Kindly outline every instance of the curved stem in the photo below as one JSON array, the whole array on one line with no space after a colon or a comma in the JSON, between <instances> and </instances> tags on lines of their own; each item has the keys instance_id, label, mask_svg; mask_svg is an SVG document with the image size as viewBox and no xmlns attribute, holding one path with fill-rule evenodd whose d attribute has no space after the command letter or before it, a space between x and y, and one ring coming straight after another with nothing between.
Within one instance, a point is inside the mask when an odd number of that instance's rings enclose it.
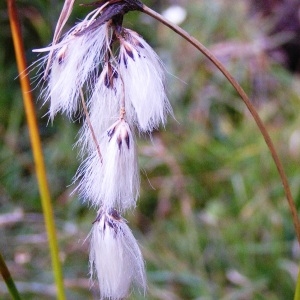
<instances>
[{"instance_id":1,"label":"curved stem","mask_svg":"<svg viewBox=\"0 0 300 300\"><path fill-rule=\"evenodd\" d=\"M46 175L46 171L37 122L29 81L26 71L26 64L24 52L24 47L21 36L21 32L16 7L15 0L7 0L9 18L17 63L18 68L25 111L30 135L31 146L33 154L37 179L39 188L45 222L52 262L53 271L57 289L57 298L61 300L65 300L64 286L62 272L59 257L58 244L57 240L52 207L50 194Z\"/></svg>"},{"instance_id":2,"label":"curved stem","mask_svg":"<svg viewBox=\"0 0 300 300\"><path fill-rule=\"evenodd\" d=\"M143 12L154 18L162 23L171 29L185 39L207 57L223 74L235 89L240 96L250 112L254 119L268 147L270 151L276 166L281 179L292 216L298 242L300 245L300 224L297 212L284 169L277 153L275 149L274 145L266 128L249 98L242 88L238 83L215 56L204 46L197 40L177 25L170 23L168 20L145 5L143 5Z\"/></svg>"}]
</instances>

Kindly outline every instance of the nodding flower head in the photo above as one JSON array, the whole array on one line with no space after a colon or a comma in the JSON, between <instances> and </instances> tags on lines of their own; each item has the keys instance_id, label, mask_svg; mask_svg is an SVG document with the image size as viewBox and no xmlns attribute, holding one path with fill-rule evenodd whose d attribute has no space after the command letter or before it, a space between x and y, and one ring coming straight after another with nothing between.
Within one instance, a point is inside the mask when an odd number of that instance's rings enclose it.
<instances>
[{"instance_id":1,"label":"nodding flower head","mask_svg":"<svg viewBox=\"0 0 300 300\"><path fill-rule=\"evenodd\" d=\"M100 209L98 216L94 223L91 235L90 265L91 269L90 273L93 279L95 270L98 279L101 297L101 299L119 300L127 297L130 291L130 287L134 284L141 292L145 293L146 286L144 264L140 250L125 220L121 217L117 211L113 209L109 210Z\"/></svg>"},{"instance_id":2,"label":"nodding flower head","mask_svg":"<svg viewBox=\"0 0 300 300\"><path fill-rule=\"evenodd\" d=\"M99 210L91 232L91 249L90 254L91 276L96 272L100 289L101 299L120 300L126 298L133 283L145 293L146 285L144 264L140 250L126 222L118 213L134 207L138 196L140 183L134 133L135 127L141 132L150 132L165 123L167 113L173 113L165 91L165 80L163 64L157 55L141 36L131 30L122 27L123 15L131 10L143 10L143 4L138 0L100 0L90 4L98 7L66 34L61 41L57 43L62 27L70 13L74 1L66 1L54 36L52 45L39 51L50 51L43 61L47 61L43 78L47 80L47 86L43 93L45 101L51 100L49 114L52 119L60 111L71 117L80 107L83 112L84 120L78 143L82 148L81 157L85 157L74 179L79 181L78 188L81 195ZM81 97L81 106L77 99Z\"/></svg>"},{"instance_id":3,"label":"nodding flower head","mask_svg":"<svg viewBox=\"0 0 300 300\"><path fill-rule=\"evenodd\" d=\"M139 175L136 148L132 132L128 124L124 119L120 119L111 126L99 141L102 157L99 156L97 151L88 157L79 169L76 179L81 178L79 185L79 190L85 199L90 199L95 206L102 205L109 208L116 207L122 211L135 206L136 201L139 194Z\"/></svg>"}]
</instances>

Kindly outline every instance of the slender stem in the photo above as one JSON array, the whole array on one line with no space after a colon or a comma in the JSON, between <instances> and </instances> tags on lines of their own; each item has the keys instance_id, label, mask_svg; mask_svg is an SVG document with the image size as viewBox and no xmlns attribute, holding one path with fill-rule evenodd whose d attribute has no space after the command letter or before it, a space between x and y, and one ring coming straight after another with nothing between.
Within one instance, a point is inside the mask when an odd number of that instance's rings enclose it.
<instances>
[{"instance_id":1,"label":"slender stem","mask_svg":"<svg viewBox=\"0 0 300 300\"><path fill-rule=\"evenodd\" d=\"M215 56L205 47L201 43L178 26L169 22L168 20L145 5L143 5L143 12L154 18L162 23L171 29L182 37L190 43L208 58L223 74L235 89L240 96L250 112L254 119L270 151L276 166L281 179L289 206L292 216L298 242L300 245L300 224L297 212L284 169L277 153L275 149L274 145L266 128L253 105L247 95L242 88L238 83Z\"/></svg>"},{"instance_id":2,"label":"slender stem","mask_svg":"<svg viewBox=\"0 0 300 300\"><path fill-rule=\"evenodd\" d=\"M5 282L10 293L10 294L14 300L19 300L21 299L18 291L13 280L4 260L2 255L0 252L0 272L2 275Z\"/></svg>"},{"instance_id":3,"label":"slender stem","mask_svg":"<svg viewBox=\"0 0 300 300\"><path fill-rule=\"evenodd\" d=\"M89 114L85 101L82 89L80 89L80 93L82 105L84 110L85 118L86 116L86 121L91 132L93 141L94 141L99 157L101 162L102 162L102 156L99 143L98 142L97 138L95 133L90 119Z\"/></svg>"},{"instance_id":4,"label":"slender stem","mask_svg":"<svg viewBox=\"0 0 300 300\"><path fill-rule=\"evenodd\" d=\"M61 300L65 299L64 287L61 266L59 258L59 253L53 214L49 189L47 180L43 154L39 134L35 111L28 77L26 71L26 63L24 53L24 47L21 35L20 26L18 18L15 0L7 0L10 23L15 52L19 74L24 105L29 129L31 145L34 159L36 172L41 199L46 228L52 260L52 264L57 290L57 298Z\"/></svg>"},{"instance_id":5,"label":"slender stem","mask_svg":"<svg viewBox=\"0 0 300 300\"><path fill-rule=\"evenodd\" d=\"M298 274L295 293L294 297L294 300L299 300L300 298L300 271L299 269Z\"/></svg>"}]
</instances>

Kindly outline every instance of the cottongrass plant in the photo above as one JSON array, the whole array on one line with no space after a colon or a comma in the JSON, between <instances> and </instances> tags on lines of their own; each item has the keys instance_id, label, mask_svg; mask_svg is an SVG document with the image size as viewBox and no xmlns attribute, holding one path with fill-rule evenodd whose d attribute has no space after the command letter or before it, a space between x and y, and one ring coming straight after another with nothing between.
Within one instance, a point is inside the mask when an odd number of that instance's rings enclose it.
<instances>
[{"instance_id":1,"label":"cottongrass plant","mask_svg":"<svg viewBox=\"0 0 300 300\"><path fill-rule=\"evenodd\" d=\"M74 179L78 184L77 191L96 209L97 213L90 235L91 242L90 251L90 270L91 278L97 277L99 285L101 299L117 300L126 298L134 284L144 295L146 290L144 263L139 247L126 221L120 214L135 207L139 192L139 179L138 162L135 141L135 132L150 133L166 123L166 117L172 110L165 92L164 69L162 63L154 51L138 33L123 27L122 23L124 14L132 10L142 11L168 26L194 46L214 63L237 91L253 116L271 152L281 178L290 207L298 239L300 242L300 226L286 176L269 135L255 109L244 91L218 60L199 42L190 36L179 27L169 22L137 0L110 0L96 1L90 5L98 7L87 15L85 19L77 24L58 42L60 33L72 9L75 0L66 0L55 34L52 45L36 52L48 52L43 61L45 68L43 77L48 82L42 94L45 101L50 102L49 115L51 119L60 111L67 114L70 118L81 109L84 119L84 123L79 135L78 144L81 148L82 162Z\"/></svg>"},{"instance_id":2,"label":"cottongrass plant","mask_svg":"<svg viewBox=\"0 0 300 300\"><path fill-rule=\"evenodd\" d=\"M139 194L140 182L135 137L135 131L149 133L166 123L166 117L172 110L165 91L165 80L163 64L155 52L139 34L122 26L123 11L112 16L106 5L109 1L93 11L66 34L59 43L54 43L50 46L36 51L49 51L42 62L47 66L44 77L47 81L46 87L42 93L44 100L50 102L49 115L51 119L60 111L71 118L81 109L85 120L80 131L78 143L83 161L78 170L74 181L78 184L76 189L84 199L90 203L98 212L90 236L90 270L91 278L97 277L99 285L101 299L122 299L127 297L133 284L144 294L146 290L144 263L138 244L121 213L134 208ZM119 9L112 4L112 10Z\"/></svg>"}]
</instances>

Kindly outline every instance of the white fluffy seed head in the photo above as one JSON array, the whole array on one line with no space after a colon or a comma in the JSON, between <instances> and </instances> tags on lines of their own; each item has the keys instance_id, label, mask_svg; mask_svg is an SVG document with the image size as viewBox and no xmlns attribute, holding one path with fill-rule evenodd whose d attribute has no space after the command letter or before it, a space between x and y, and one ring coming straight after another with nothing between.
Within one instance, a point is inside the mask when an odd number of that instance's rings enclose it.
<instances>
[{"instance_id":1,"label":"white fluffy seed head","mask_svg":"<svg viewBox=\"0 0 300 300\"><path fill-rule=\"evenodd\" d=\"M121 218L117 211L113 209L105 211L101 210L93 226L91 234L90 267L91 278L95 277L94 270L98 279L101 299L119 300L127 297L133 284L143 293L145 293L146 287L146 283L144 265L142 255L135 239L125 220Z\"/></svg>"},{"instance_id":2,"label":"white fluffy seed head","mask_svg":"<svg viewBox=\"0 0 300 300\"><path fill-rule=\"evenodd\" d=\"M123 35L120 39L119 67L125 88L125 98L126 102L130 101L134 109L136 115L134 116L127 111L128 118L132 119L136 118L138 127L140 131L151 132L153 129L158 128L160 123L165 124L166 116L167 114L172 112L172 109L165 92L165 81L163 65L160 59L149 45L136 32L124 28Z\"/></svg>"},{"instance_id":3,"label":"white fluffy seed head","mask_svg":"<svg viewBox=\"0 0 300 300\"><path fill-rule=\"evenodd\" d=\"M66 113L70 117L78 108L78 97L81 89L86 85L88 87L93 85L93 80L97 75L99 66L102 62L105 49L107 33L107 25L105 24L85 33L80 36L80 31L85 30L88 20L83 20L67 33L60 43L49 49L55 49L50 66L49 83L46 89L43 93L46 100L50 100L50 107L49 114L52 119L58 111ZM44 61L48 61L48 56L46 56Z\"/></svg>"},{"instance_id":4,"label":"white fluffy seed head","mask_svg":"<svg viewBox=\"0 0 300 300\"><path fill-rule=\"evenodd\" d=\"M128 124L125 120L118 120L106 132L99 141L100 151L101 149L102 161L97 151L89 155L79 169L75 179L81 178L78 188L82 196L86 199L91 199L92 203L96 206L102 205L108 208L116 208L121 211L134 207L139 193L139 188L140 184L136 148L133 134Z\"/></svg>"}]
</instances>

